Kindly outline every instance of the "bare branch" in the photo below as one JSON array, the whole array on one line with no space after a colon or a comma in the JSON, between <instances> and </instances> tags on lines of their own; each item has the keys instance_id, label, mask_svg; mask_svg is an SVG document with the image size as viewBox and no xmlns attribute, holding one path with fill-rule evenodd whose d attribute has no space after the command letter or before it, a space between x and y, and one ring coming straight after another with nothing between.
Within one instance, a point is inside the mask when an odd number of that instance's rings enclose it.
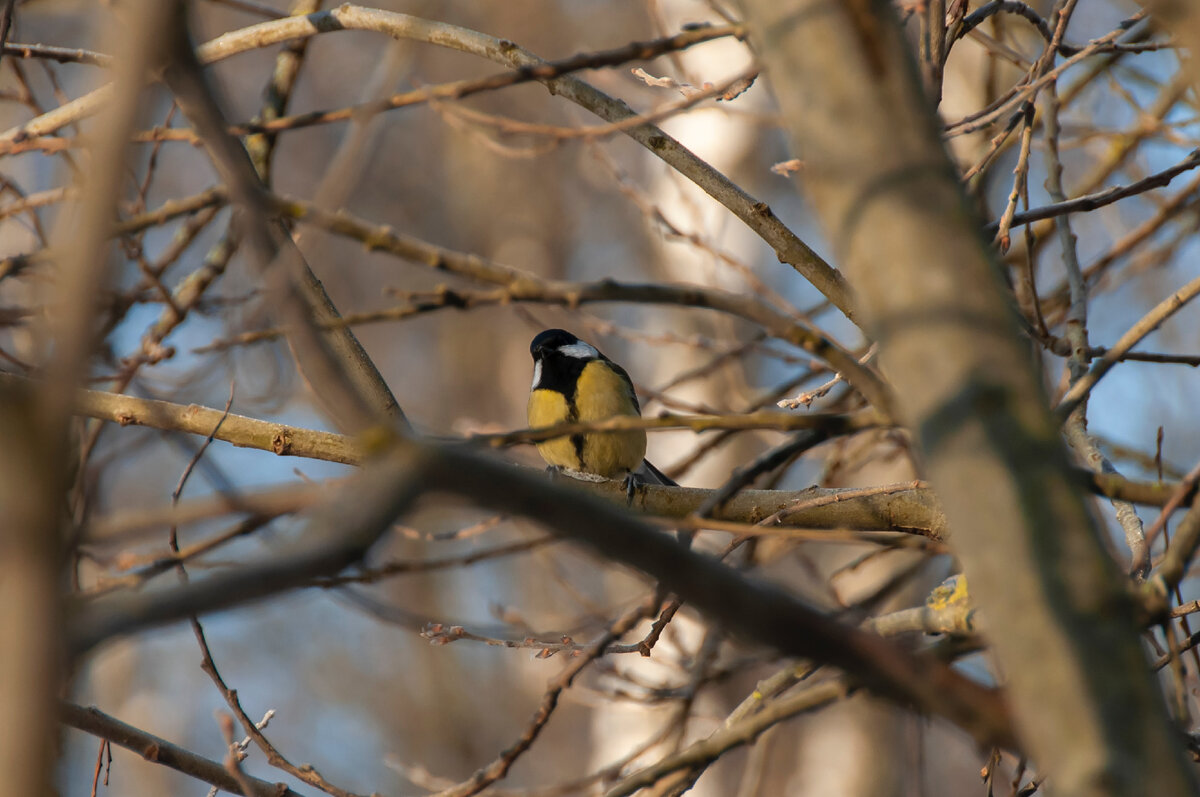
<instances>
[{"instance_id":1,"label":"bare branch","mask_svg":"<svg viewBox=\"0 0 1200 797\"><path fill-rule=\"evenodd\" d=\"M120 721L96 709L64 702L59 704L59 717L64 724L103 739L141 755L145 760L165 766L235 794L243 793L239 784L242 780L249 782L256 797L303 797L282 783L271 783L245 774L236 779L224 765L198 755L163 739Z\"/></svg>"}]
</instances>

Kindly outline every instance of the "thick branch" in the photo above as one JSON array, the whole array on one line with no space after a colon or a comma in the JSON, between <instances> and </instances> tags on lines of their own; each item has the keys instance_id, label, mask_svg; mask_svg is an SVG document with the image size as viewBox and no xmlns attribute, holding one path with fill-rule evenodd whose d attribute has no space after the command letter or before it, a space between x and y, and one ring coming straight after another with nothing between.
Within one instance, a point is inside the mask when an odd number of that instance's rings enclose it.
<instances>
[{"instance_id":1,"label":"thick branch","mask_svg":"<svg viewBox=\"0 0 1200 797\"><path fill-rule=\"evenodd\" d=\"M881 638L831 621L777 586L748 578L715 559L687 549L613 504L547 484L541 479L459 448L402 439L386 457L370 466L311 519L302 545L292 551L275 552L270 560L223 572L201 581L148 594L102 598L79 608L68 627L72 650L78 655L108 638L274 594L303 584L321 574L332 574L360 558L379 533L422 492L452 493L488 509L535 518L557 534L585 544L605 556L640 569L736 635L791 655L814 659L847 670L856 682L891 699L952 720L984 743L1009 746L1013 742L1006 711L996 692L983 688L934 659L913 654Z\"/></svg>"}]
</instances>

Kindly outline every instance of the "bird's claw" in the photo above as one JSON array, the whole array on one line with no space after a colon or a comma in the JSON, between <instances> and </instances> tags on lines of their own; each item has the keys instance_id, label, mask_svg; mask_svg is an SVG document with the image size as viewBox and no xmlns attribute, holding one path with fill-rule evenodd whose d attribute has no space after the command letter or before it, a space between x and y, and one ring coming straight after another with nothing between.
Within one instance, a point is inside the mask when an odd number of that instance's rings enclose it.
<instances>
[{"instance_id":1,"label":"bird's claw","mask_svg":"<svg viewBox=\"0 0 1200 797\"><path fill-rule=\"evenodd\" d=\"M640 488L644 488L647 483L644 478L634 471L629 471L623 479L627 500L627 505L632 506L636 495Z\"/></svg>"}]
</instances>

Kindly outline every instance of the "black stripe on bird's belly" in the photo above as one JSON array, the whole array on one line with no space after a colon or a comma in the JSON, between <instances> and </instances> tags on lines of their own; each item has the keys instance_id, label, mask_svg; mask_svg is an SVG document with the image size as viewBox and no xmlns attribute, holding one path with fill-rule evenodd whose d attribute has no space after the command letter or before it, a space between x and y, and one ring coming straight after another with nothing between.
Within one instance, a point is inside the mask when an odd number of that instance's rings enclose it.
<instances>
[{"instance_id":1,"label":"black stripe on bird's belly","mask_svg":"<svg viewBox=\"0 0 1200 797\"><path fill-rule=\"evenodd\" d=\"M578 408L576 402L576 394L579 378L589 361L573 357L552 357L543 360L543 371L539 386L543 389L550 389L563 394L566 400L569 421L578 421ZM581 468L583 468L585 439L583 434L570 435L570 441Z\"/></svg>"}]
</instances>

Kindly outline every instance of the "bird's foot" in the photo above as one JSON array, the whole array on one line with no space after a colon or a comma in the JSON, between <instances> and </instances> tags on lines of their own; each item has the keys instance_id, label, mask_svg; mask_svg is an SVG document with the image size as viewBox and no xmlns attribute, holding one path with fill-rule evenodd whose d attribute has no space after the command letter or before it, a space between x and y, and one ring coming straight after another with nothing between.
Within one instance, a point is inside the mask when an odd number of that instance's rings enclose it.
<instances>
[{"instance_id":1,"label":"bird's foot","mask_svg":"<svg viewBox=\"0 0 1200 797\"><path fill-rule=\"evenodd\" d=\"M631 471L626 474L623 481L627 499L627 504L632 507L635 497L639 490L643 489L648 483L646 479L635 471Z\"/></svg>"}]
</instances>

